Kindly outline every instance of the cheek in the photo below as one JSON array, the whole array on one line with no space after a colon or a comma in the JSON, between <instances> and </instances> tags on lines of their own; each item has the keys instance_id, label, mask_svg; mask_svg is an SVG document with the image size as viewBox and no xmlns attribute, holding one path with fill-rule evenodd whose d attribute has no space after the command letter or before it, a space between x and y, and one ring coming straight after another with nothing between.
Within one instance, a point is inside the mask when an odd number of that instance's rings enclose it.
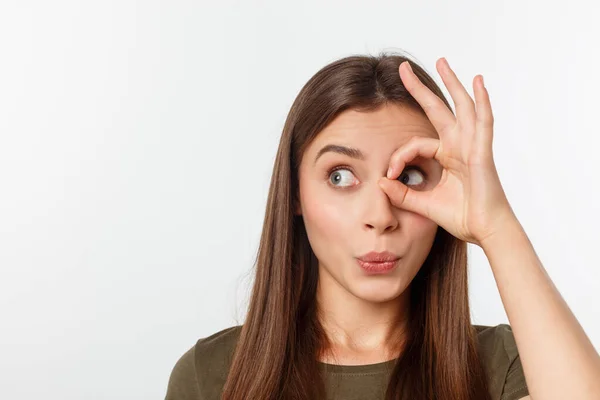
<instances>
[{"instance_id":1,"label":"cheek","mask_svg":"<svg viewBox=\"0 0 600 400\"><path fill-rule=\"evenodd\" d=\"M439 226L434 221L412 212L406 219L405 223L411 227L411 238L416 247L424 252L429 253Z\"/></svg>"},{"instance_id":2,"label":"cheek","mask_svg":"<svg viewBox=\"0 0 600 400\"><path fill-rule=\"evenodd\" d=\"M352 222L348 204L340 201L332 194L322 193L328 188L308 188L304 193L302 197L303 207L303 218L309 240L316 255L323 252L331 252L326 249L331 249L343 245L349 241L347 237L351 231L350 227Z\"/></svg>"},{"instance_id":3,"label":"cheek","mask_svg":"<svg viewBox=\"0 0 600 400\"><path fill-rule=\"evenodd\" d=\"M415 228L415 229L419 230L421 234L425 234L433 232L437 229L438 225L433 221L425 217L415 213L411 213L411 223Z\"/></svg>"}]
</instances>

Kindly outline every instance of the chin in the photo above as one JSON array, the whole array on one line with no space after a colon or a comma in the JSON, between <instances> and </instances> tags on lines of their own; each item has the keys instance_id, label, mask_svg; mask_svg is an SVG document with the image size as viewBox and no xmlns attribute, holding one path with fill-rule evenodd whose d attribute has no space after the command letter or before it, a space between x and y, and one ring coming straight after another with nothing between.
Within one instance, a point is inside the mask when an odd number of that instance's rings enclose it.
<instances>
[{"instance_id":1,"label":"chin","mask_svg":"<svg viewBox=\"0 0 600 400\"><path fill-rule=\"evenodd\" d=\"M388 302L393 301L399 297L404 292L405 286L396 281L397 282L361 282L353 288L353 294L357 297L363 300L378 303Z\"/></svg>"}]
</instances>

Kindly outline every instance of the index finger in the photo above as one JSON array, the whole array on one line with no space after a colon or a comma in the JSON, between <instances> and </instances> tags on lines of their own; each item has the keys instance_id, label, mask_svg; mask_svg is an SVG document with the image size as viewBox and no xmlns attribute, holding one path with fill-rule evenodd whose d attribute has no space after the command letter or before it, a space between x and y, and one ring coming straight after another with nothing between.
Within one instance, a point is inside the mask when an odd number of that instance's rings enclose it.
<instances>
[{"instance_id":1,"label":"index finger","mask_svg":"<svg viewBox=\"0 0 600 400\"><path fill-rule=\"evenodd\" d=\"M439 139L416 136L413 136L406 144L399 148L392 154L386 176L389 179L395 179L402 171L407 164L419 156L428 159L434 159L441 163L442 161L440 157L441 142Z\"/></svg>"}]
</instances>

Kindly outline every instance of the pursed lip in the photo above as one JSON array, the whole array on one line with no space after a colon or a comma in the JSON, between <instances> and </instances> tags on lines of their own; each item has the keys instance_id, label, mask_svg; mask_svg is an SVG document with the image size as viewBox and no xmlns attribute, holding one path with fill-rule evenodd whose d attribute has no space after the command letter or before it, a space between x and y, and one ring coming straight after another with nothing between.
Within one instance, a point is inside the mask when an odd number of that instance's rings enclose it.
<instances>
[{"instance_id":1,"label":"pursed lip","mask_svg":"<svg viewBox=\"0 0 600 400\"><path fill-rule=\"evenodd\" d=\"M375 252L373 251L356 258L365 262L370 262L374 263L377 262L381 263L386 262L392 262L400 259L400 256L393 253L387 251L381 252Z\"/></svg>"}]
</instances>

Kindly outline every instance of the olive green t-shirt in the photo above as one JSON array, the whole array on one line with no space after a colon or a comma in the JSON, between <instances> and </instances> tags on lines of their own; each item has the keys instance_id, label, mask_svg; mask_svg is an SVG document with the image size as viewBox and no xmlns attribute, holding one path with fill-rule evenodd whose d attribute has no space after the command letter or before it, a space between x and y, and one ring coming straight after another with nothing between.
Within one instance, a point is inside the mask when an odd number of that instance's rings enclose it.
<instances>
[{"instance_id":1,"label":"olive green t-shirt","mask_svg":"<svg viewBox=\"0 0 600 400\"><path fill-rule=\"evenodd\" d=\"M181 356L172 370L168 383L165 400L219 400L226 379L231 359L242 325L236 325L217 332L207 337L199 339L196 344ZM478 344L487 376L492 400L517 400L529 395L514 337L510 326L505 323L495 326L474 325L477 330ZM335 365L318 362L324 375L328 400L340 399L349 400L383 400L389 376L395 360L390 360L381 363L362 365Z\"/></svg>"}]
</instances>

